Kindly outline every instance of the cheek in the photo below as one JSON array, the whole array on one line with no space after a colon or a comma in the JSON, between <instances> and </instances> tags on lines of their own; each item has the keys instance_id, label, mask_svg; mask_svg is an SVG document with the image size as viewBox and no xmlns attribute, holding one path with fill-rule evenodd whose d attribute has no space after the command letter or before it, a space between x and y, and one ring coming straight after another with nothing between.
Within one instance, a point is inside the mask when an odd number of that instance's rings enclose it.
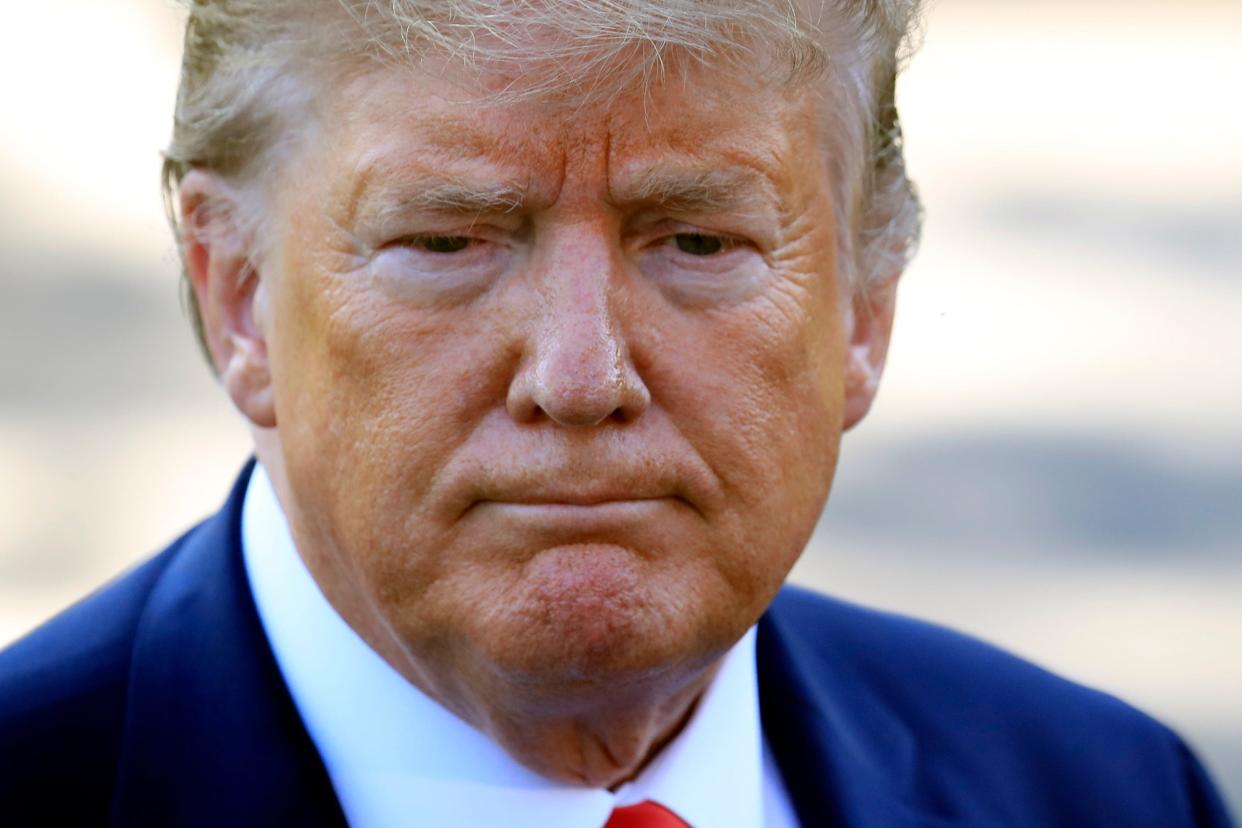
<instances>
[{"instance_id":1,"label":"cheek","mask_svg":"<svg viewBox=\"0 0 1242 828\"><path fill-rule=\"evenodd\" d=\"M809 488L818 490L817 479L832 470L842 409L841 353L833 322L826 313L813 313L803 303L768 300L756 303L745 315L720 326L715 350L728 356L719 365L729 373L717 380L724 385L718 399L725 400L720 421L729 423L735 454L724 460L739 467L741 496L767 499L779 495L794 495Z\"/></svg>"},{"instance_id":2,"label":"cheek","mask_svg":"<svg viewBox=\"0 0 1242 828\"><path fill-rule=\"evenodd\" d=\"M707 316L717 352L728 355L737 406L731 414L740 425L739 439L751 456L767 465L752 472L757 483L795 499L802 492L825 492L834 468L843 415L845 337L843 332L835 252L835 215L823 189L808 184L823 179L823 172L811 167L801 176L804 185L791 200L790 219L782 228L780 246L769 253L769 279L763 290L752 300L731 308L723 307Z\"/></svg>"},{"instance_id":3,"label":"cheek","mask_svg":"<svg viewBox=\"0 0 1242 828\"><path fill-rule=\"evenodd\" d=\"M739 461L745 460L746 473L738 485L782 483L777 490L788 490L793 482L788 475L824 472L824 464L817 461L826 454L835 455L836 438L840 431L843 402L844 341L830 254L786 258L763 294L744 304L707 312L698 321L696 339L702 342L703 358L698 362L713 402L702 408L714 414L709 422L728 425L724 438L733 443ZM822 251L829 245L819 243L812 248Z\"/></svg>"},{"instance_id":4,"label":"cheek","mask_svg":"<svg viewBox=\"0 0 1242 828\"><path fill-rule=\"evenodd\" d=\"M730 550L719 562L731 583L749 583L749 594L773 592L806 543L821 511L836 464L842 412L842 339L832 279L822 278L807 283L827 286L804 289L801 282L786 281L787 289L770 293L744 305L697 315L690 324L664 325L663 350L678 357L663 362L654 379L664 393L653 392L669 409L670 417L720 479L723 491L718 514L713 515L718 548Z\"/></svg>"},{"instance_id":5,"label":"cheek","mask_svg":"<svg viewBox=\"0 0 1242 828\"><path fill-rule=\"evenodd\" d=\"M286 276L303 281L288 286L278 310L279 352L273 359L277 386L277 418L283 450L308 523L317 534L334 539L336 547L369 570L383 566L384 550L408 547L410 531L429 542L440 527L421 510L436 472L469 435L497 397L504 353L467 309L430 311L410 309L350 278L351 274L299 272L291 266Z\"/></svg>"}]
</instances>

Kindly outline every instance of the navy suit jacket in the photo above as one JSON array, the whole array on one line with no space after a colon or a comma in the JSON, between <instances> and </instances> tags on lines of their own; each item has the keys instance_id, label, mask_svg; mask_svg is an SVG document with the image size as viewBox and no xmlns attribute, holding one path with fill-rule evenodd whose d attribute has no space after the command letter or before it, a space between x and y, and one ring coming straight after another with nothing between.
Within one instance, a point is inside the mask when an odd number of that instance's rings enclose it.
<instances>
[{"instance_id":1,"label":"navy suit jacket","mask_svg":"<svg viewBox=\"0 0 1242 828\"><path fill-rule=\"evenodd\" d=\"M757 652L763 725L802 825L859 828L1226 828L1230 820L1200 765L1175 734L1114 698L1072 684L988 646L943 629L786 588L759 623ZM248 474L242 475L224 508L161 553L0 653L0 826L342 826L345 822L324 767L298 716L261 628L242 563L239 517Z\"/></svg>"}]
</instances>

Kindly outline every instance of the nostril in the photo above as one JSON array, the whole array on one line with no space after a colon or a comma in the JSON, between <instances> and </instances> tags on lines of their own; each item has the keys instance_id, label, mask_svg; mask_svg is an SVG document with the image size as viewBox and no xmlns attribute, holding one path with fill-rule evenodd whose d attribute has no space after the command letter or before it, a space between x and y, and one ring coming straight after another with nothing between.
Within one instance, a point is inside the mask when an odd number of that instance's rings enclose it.
<instances>
[{"instance_id":1,"label":"nostril","mask_svg":"<svg viewBox=\"0 0 1242 828\"><path fill-rule=\"evenodd\" d=\"M630 422L637 419L649 408L651 400L650 392L635 368L627 362L626 368L631 377L623 380L621 390L621 398L619 403L610 416L620 423Z\"/></svg>"}]
</instances>

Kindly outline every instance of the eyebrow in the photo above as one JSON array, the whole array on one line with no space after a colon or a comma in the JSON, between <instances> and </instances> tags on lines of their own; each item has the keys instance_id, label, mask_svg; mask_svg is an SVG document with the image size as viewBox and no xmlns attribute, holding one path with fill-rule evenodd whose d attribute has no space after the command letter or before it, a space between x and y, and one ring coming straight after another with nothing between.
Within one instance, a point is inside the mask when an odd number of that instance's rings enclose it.
<instances>
[{"instance_id":1,"label":"eyebrow","mask_svg":"<svg viewBox=\"0 0 1242 828\"><path fill-rule=\"evenodd\" d=\"M658 165L638 171L612 192L607 200L615 206L646 205L691 215L730 212L756 216L782 207L769 178L751 167L689 168ZM429 173L401 187L370 186L381 171L370 168L358 184L350 213L350 222L361 211L378 218L415 213L480 216L512 213L538 206L532 203L526 187L512 181L489 184L437 173Z\"/></svg>"},{"instance_id":2,"label":"eyebrow","mask_svg":"<svg viewBox=\"0 0 1242 828\"><path fill-rule=\"evenodd\" d=\"M373 215L378 217L416 212L479 216L489 214L511 213L520 210L526 202L527 194L524 188L512 183L485 185L473 184L464 180L439 176L420 179L396 191L370 193L362 202L372 204Z\"/></svg>"},{"instance_id":3,"label":"eyebrow","mask_svg":"<svg viewBox=\"0 0 1242 828\"><path fill-rule=\"evenodd\" d=\"M354 179L344 214L346 224L352 226L364 215L373 220L381 220L414 212L478 216L515 212L527 206L529 195L526 187L514 181L481 182L436 170L412 168L409 164L387 162L381 158L365 165ZM409 180L404 180L409 173L415 173Z\"/></svg>"},{"instance_id":4,"label":"eyebrow","mask_svg":"<svg viewBox=\"0 0 1242 828\"><path fill-rule=\"evenodd\" d=\"M707 213L740 210L747 212L757 212L780 204L768 179L756 170L746 167L707 169L684 169L661 167L652 167L637 173L616 195L623 201L653 204L676 212L695 213Z\"/></svg>"},{"instance_id":5,"label":"eyebrow","mask_svg":"<svg viewBox=\"0 0 1242 828\"><path fill-rule=\"evenodd\" d=\"M514 212L522 207L526 199L525 189L510 183L478 186L456 179L436 178L420 182L416 189L402 196L398 202L396 209L451 213L503 213Z\"/></svg>"}]
</instances>

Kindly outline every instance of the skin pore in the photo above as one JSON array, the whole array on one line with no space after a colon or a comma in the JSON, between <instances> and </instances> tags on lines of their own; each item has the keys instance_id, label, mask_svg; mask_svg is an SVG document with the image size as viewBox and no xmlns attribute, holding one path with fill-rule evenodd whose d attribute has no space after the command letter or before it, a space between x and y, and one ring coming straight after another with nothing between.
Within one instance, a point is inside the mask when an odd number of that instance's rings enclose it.
<instances>
[{"instance_id":1,"label":"skin pore","mask_svg":"<svg viewBox=\"0 0 1242 828\"><path fill-rule=\"evenodd\" d=\"M612 787L632 777L683 724L722 656L763 613L808 539L828 494L842 432L863 416L874 392L891 320L891 290L843 307L833 257L836 226L818 139L818 97L804 88L778 90L704 68L588 107L467 102L453 78L384 67L323 92L316 135L285 161L270 206L275 250L248 279L244 243L225 212L199 209L229 197L228 187L208 172L192 171L181 184L189 266L214 358L233 401L253 424L258 457L268 469L304 560L331 605L404 677L546 778Z\"/></svg>"}]
</instances>

